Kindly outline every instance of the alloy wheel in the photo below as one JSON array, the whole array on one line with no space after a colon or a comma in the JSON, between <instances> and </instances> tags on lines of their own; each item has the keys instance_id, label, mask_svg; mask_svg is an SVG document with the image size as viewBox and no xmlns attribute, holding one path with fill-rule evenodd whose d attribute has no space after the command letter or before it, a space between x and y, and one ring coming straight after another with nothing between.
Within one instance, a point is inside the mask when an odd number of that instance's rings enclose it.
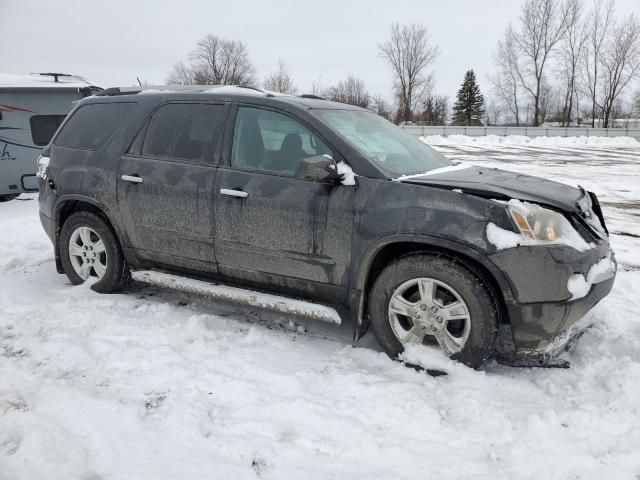
<instances>
[{"instance_id":1,"label":"alloy wheel","mask_svg":"<svg viewBox=\"0 0 640 480\"><path fill-rule=\"evenodd\" d=\"M105 245L101 238L93 229L84 226L76 228L71 235L69 243L69 254L72 265L76 274L86 281L90 276L101 280L107 270L107 254Z\"/></svg>"},{"instance_id":2,"label":"alloy wheel","mask_svg":"<svg viewBox=\"0 0 640 480\"><path fill-rule=\"evenodd\" d=\"M450 286L444 282L431 278L414 278L405 282L396 288L390 299L388 307L388 318L393 331L397 339L403 344L423 344L430 337L435 340L446 354L450 356L460 352L464 347L469 336L471 324L471 319L468 308L462 297Z\"/></svg>"}]
</instances>

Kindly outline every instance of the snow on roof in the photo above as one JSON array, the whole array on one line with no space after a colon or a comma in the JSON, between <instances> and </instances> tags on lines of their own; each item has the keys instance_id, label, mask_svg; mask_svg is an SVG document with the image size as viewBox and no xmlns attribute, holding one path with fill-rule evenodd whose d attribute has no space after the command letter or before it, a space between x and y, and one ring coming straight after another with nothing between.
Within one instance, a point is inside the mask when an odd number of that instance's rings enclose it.
<instances>
[{"instance_id":1,"label":"snow on roof","mask_svg":"<svg viewBox=\"0 0 640 480\"><path fill-rule=\"evenodd\" d=\"M56 83L54 75L32 74L16 74L0 73L0 88L36 88L40 87L45 88L82 88L96 85L82 77L74 75L63 75L57 76L58 81Z\"/></svg>"},{"instance_id":2,"label":"snow on roof","mask_svg":"<svg viewBox=\"0 0 640 480\"><path fill-rule=\"evenodd\" d=\"M264 96L269 96L273 97L280 96L292 96L276 92L253 87L230 85L213 85L205 90L205 92L214 93L224 93L241 95Z\"/></svg>"}]
</instances>

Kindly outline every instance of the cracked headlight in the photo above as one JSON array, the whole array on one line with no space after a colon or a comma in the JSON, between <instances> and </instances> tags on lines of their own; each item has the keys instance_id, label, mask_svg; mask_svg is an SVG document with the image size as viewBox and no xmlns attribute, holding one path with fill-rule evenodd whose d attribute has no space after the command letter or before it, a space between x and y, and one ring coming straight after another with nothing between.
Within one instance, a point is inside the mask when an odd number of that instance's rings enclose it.
<instances>
[{"instance_id":1,"label":"cracked headlight","mask_svg":"<svg viewBox=\"0 0 640 480\"><path fill-rule=\"evenodd\" d=\"M587 243L584 239L576 230L565 216L558 212L533 204L516 200L511 200L507 204L510 215L515 225L526 241L522 243L531 244L539 243L546 244L564 244L572 247L580 251L584 251L594 247Z\"/></svg>"}]
</instances>

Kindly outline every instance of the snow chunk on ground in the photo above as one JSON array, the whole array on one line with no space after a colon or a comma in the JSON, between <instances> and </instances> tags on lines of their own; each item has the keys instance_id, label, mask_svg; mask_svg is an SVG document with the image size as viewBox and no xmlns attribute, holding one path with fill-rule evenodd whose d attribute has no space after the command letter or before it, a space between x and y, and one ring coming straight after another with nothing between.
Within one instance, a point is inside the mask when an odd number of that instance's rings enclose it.
<instances>
[{"instance_id":1,"label":"snow chunk on ground","mask_svg":"<svg viewBox=\"0 0 640 480\"><path fill-rule=\"evenodd\" d=\"M499 250L520 246L547 245L559 244L566 245L582 252L595 248L594 244L586 242L572 226L566 218L560 214L532 203L525 202L513 199L507 202L507 206L512 209L516 210L526 218L538 218L543 215L551 218L548 222L553 224L554 229L557 236L554 240L547 240L529 239L517 233L503 229L492 223L489 223L486 230L487 240ZM536 221L531 227L534 234L539 237L544 226L541 221Z\"/></svg>"},{"instance_id":2,"label":"snow chunk on ground","mask_svg":"<svg viewBox=\"0 0 640 480\"><path fill-rule=\"evenodd\" d=\"M592 286L609 278L616 272L616 264L609 258L604 258L591 267L586 277L581 274L574 274L569 278L567 287L572 296L571 295L571 300L576 300L585 297L590 291Z\"/></svg>"},{"instance_id":3,"label":"snow chunk on ground","mask_svg":"<svg viewBox=\"0 0 640 480\"><path fill-rule=\"evenodd\" d=\"M342 178L341 183L346 186L352 186L356 184L355 177L356 176L351 167L346 163L341 161L336 164L337 172Z\"/></svg>"},{"instance_id":4,"label":"snow chunk on ground","mask_svg":"<svg viewBox=\"0 0 640 480\"><path fill-rule=\"evenodd\" d=\"M473 166L473 164L467 163L461 163L453 165L434 169L421 173L417 174L405 175L393 179L396 181L401 181L413 178L450 172L469 168Z\"/></svg>"}]
</instances>

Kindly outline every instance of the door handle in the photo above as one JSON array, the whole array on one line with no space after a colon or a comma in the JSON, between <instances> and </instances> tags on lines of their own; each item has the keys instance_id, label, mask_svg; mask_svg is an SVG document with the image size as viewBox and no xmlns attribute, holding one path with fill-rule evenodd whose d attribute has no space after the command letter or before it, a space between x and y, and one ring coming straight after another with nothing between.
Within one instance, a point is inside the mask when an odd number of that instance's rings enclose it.
<instances>
[{"instance_id":1,"label":"door handle","mask_svg":"<svg viewBox=\"0 0 640 480\"><path fill-rule=\"evenodd\" d=\"M220 194L233 197L244 198L248 197L248 193L241 190L230 189L226 189L224 188L220 190Z\"/></svg>"},{"instance_id":2,"label":"door handle","mask_svg":"<svg viewBox=\"0 0 640 480\"><path fill-rule=\"evenodd\" d=\"M122 174L121 179L128 182L137 183L142 183L144 179L136 175L123 175Z\"/></svg>"}]
</instances>

